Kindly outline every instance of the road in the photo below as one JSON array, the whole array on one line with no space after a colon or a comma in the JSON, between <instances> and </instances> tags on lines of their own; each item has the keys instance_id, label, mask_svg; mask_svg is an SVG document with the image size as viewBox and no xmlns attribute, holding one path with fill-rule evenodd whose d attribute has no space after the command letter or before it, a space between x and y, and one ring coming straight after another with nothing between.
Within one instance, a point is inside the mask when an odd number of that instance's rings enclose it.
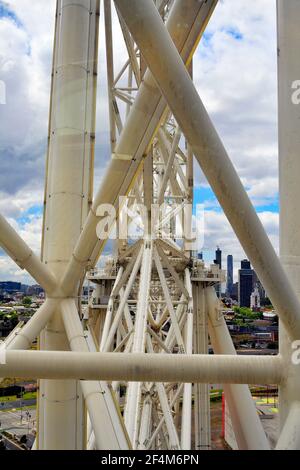
<instances>
[{"instance_id":1,"label":"road","mask_svg":"<svg viewBox=\"0 0 300 470\"><path fill-rule=\"evenodd\" d=\"M25 435L27 436L29 435L28 439L32 444L34 440L33 431L36 426L36 409L29 409L23 408L22 413L21 410L16 410L4 411L0 412L0 434L4 429L19 438ZM20 450L20 446L16 443L2 435L3 439L8 450Z\"/></svg>"},{"instance_id":2,"label":"road","mask_svg":"<svg viewBox=\"0 0 300 470\"><path fill-rule=\"evenodd\" d=\"M27 405L28 406L35 406L36 404L36 400L34 397L33 399L25 400L17 399L19 400L5 402L1 402L1 398L0 401L0 411L5 410L10 410L16 408L21 408L22 405L25 409Z\"/></svg>"}]
</instances>

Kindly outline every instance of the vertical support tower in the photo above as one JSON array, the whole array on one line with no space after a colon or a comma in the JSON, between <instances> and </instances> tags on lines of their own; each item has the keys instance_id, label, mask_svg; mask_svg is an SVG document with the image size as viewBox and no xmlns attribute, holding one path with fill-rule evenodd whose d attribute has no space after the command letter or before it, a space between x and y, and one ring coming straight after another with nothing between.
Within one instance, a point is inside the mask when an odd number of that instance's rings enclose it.
<instances>
[{"instance_id":1,"label":"vertical support tower","mask_svg":"<svg viewBox=\"0 0 300 470\"><path fill-rule=\"evenodd\" d=\"M49 267L59 282L70 259L75 245L87 216L92 198L92 185L94 146L98 42L99 0L58 0L56 18L50 117L43 234L43 260ZM39 415L39 449L79 449L83 447L83 411L81 395L78 384L74 381L53 381L43 380L40 384ZM59 309L41 335L41 349L52 350L69 350L69 346ZM77 301L80 281L71 295ZM63 297L63 293L58 290L56 297Z\"/></svg>"}]
</instances>

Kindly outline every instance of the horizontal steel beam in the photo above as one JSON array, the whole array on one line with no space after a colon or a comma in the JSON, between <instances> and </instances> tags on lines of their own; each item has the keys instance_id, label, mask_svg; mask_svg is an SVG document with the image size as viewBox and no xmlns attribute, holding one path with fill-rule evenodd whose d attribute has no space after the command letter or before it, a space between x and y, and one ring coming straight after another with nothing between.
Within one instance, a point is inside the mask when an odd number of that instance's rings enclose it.
<instances>
[{"instance_id":1,"label":"horizontal steel beam","mask_svg":"<svg viewBox=\"0 0 300 470\"><path fill-rule=\"evenodd\" d=\"M0 366L0 375L6 377L27 377L43 379L68 379L138 382L169 382L200 383L279 384L284 380L284 369L281 356L241 356L219 355L196 355L172 354L168 355L135 353L85 353L58 351L6 351L6 364Z\"/></svg>"}]
</instances>

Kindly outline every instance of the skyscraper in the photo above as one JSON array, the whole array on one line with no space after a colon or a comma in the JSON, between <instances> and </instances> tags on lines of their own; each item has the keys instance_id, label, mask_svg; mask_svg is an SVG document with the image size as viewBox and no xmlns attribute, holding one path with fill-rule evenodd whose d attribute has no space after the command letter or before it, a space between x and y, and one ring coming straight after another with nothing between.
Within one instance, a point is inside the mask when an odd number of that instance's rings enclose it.
<instances>
[{"instance_id":1,"label":"skyscraper","mask_svg":"<svg viewBox=\"0 0 300 470\"><path fill-rule=\"evenodd\" d=\"M259 310L260 308L260 296L259 292L258 287L255 287L255 288L251 295L250 300L250 306L252 310Z\"/></svg>"},{"instance_id":2,"label":"skyscraper","mask_svg":"<svg viewBox=\"0 0 300 470\"><path fill-rule=\"evenodd\" d=\"M257 275L255 271L253 271L253 290L257 287L259 292L260 298L260 300L264 300L266 297L266 293L263 286L260 281L260 280Z\"/></svg>"},{"instance_id":3,"label":"skyscraper","mask_svg":"<svg viewBox=\"0 0 300 470\"><path fill-rule=\"evenodd\" d=\"M250 300L252 292L253 282L253 271L251 268L251 263L247 260L241 260L241 268L239 271L239 278L238 299L240 307L246 307L250 308Z\"/></svg>"},{"instance_id":4,"label":"skyscraper","mask_svg":"<svg viewBox=\"0 0 300 470\"><path fill-rule=\"evenodd\" d=\"M233 257L232 255L228 255L227 258L227 276L226 293L229 297L232 295L233 287Z\"/></svg>"},{"instance_id":5,"label":"skyscraper","mask_svg":"<svg viewBox=\"0 0 300 470\"><path fill-rule=\"evenodd\" d=\"M217 249L215 253L215 257L216 257L214 261L214 264L218 265L221 270L222 268L222 252L218 246Z\"/></svg>"},{"instance_id":6,"label":"skyscraper","mask_svg":"<svg viewBox=\"0 0 300 470\"><path fill-rule=\"evenodd\" d=\"M214 264L219 266L220 269L222 269L222 252L218 246L217 249L215 253L215 257ZM221 298L221 283L217 284L215 286L216 293L219 298Z\"/></svg>"}]
</instances>

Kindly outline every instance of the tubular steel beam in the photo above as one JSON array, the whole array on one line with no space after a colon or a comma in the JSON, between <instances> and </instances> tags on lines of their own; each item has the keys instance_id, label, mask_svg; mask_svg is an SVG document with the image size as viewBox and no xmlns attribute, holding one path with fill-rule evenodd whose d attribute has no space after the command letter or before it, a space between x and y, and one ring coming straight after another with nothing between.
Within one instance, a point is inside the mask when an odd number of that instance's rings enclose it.
<instances>
[{"instance_id":1,"label":"tubular steel beam","mask_svg":"<svg viewBox=\"0 0 300 470\"><path fill-rule=\"evenodd\" d=\"M86 381L80 381L81 386L86 405L92 425L95 437L96 448L99 450L103 449L106 450L110 449L123 450L129 448L126 433L121 419L111 394L111 390L106 383ZM72 298L61 302L62 316L71 350L77 352L90 352L78 314L75 301ZM103 426L105 423L105 432L103 432Z\"/></svg>"},{"instance_id":2,"label":"tubular steel beam","mask_svg":"<svg viewBox=\"0 0 300 470\"><path fill-rule=\"evenodd\" d=\"M198 383L212 383L279 384L285 379L282 357L278 356L257 356L201 355L167 354L163 355L157 354L129 353L95 353L56 351L6 351L6 364L0 366L0 375L7 377L23 377L55 379L96 380L113 381L117 380L129 382L171 382Z\"/></svg>"},{"instance_id":3,"label":"tubular steel beam","mask_svg":"<svg viewBox=\"0 0 300 470\"><path fill-rule=\"evenodd\" d=\"M258 415L257 410L248 386L241 384L226 384L224 387L226 403L227 402L234 431L239 450L265 450L270 448L267 438ZM223 315L220 312L220 301L217 296L214 287L207 287L205 291L206 306L209 318L208 326L212 346L215 354L221 354L236 355L236 351Z\"/></svg>"},{"instance_id":4,"label":"tubular steel beam","mask_svg":"<svg viewBox=\"0 0 300 470\"><path fill-rule=\"evenodd\" d=\"M279 177L280 199L280 257L292 285L300 299L300 250L299 235L300 231L299 210L300 187L299 183L300 165L300 135L299 131L300 113L299 89L300 83L300 62L299 58L300 38L299 20L300 16L300 2L296 0L291 0L287 3L283 0L277 0L278 42L278 80L279 140ZM279 391L280 421L281 434L279 440L279 448L288 448L293 449L300 443L299 420L297 431L295 426L296 420L296 414L299 418L300 384L299 365L293 363L290 356L293 349L292 339L300 340L300 336L290 339L285 324L280 324L279 350L285 360L288 378ZM285 293L283 285L279 294Z\"/></svg>"}]
</instances>

